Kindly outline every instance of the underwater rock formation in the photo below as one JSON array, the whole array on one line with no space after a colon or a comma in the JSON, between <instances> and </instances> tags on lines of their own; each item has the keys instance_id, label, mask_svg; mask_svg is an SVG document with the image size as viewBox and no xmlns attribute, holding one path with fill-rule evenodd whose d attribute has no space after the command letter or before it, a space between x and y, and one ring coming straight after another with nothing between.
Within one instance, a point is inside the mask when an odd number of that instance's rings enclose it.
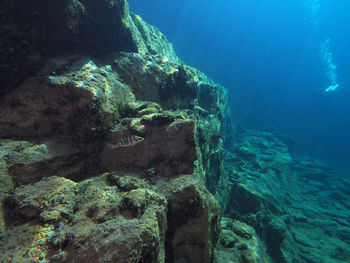
<instances>
[{"instance_id":1,"label":"underwater rock formation","mask_svg":"<svg viewBox=\"0 0 350 263\"><path fill-rule=\"evenodd\" d=\"M226 207L225 216L241 221L253 227L266 248L271 262L346 262L350 260L349 220L350 210L349 202L350 198L350 181L341 176L321 162L305 154L300 153L291 155L288 146L280 140L281 136L267 131L243 130L238 133L235 146L225 155L225 168L229 174L230 187L231 191L229 203Z\"/></svg>"},{"instance_id":2,"label":"underwater rock formation","mask_svg":"<svg viewBox=\"0 0 350 263\"><path fill-rule=\"evenodd\" d=\"M27 12L23 11L24 1L2 1L1 6L1 36L1 63L8 67L0 76L2 87L0 102L0 180L0 262L84 262L88 260L95 262L212 262L219 233L219 206L213 195L218 195L219 186L224 183L223 156L225 138L223 132L229 124L225 89L209 79L202 73L185 65L176 55L171 45L157 29L147 24L138 16L129 13L125 1L67 1L54 1L51 6L43 2L30 3ZM128 147L113 147L120 139L138 135L143 140ZM29 21L24 27L23 18Z\"/></svg>"},{"instance_id":3,"label":"underwater rock formation","mask_svg":"<svg viewBox=\"0 0 350 263\"><path fill-rule=\"evenodd\" d=\"M17 1L5 0L0 2L0 63L1 67L0 76L1 87L0 94L6 94L40 69L48 58L74 54L88 54L92 56L103 56L115 51L123 51L166 55L170 61L180 62L171 45L157 29L143 22L140 17L129 13L126 0L100 0L96 1L84 0L56 0L48 2L44 0L35 1L15 0Z\"/></svg>"},{"instance_id":4,"label":"underwater rock formation","mask_svg":"<svg viewBox=\"0 0 350 263\"><path fill-rule=\"evenodd\" d=\"M213 252L211 230L217 231L208 227L216 218L211 218L217 214L215 201L198 182L195 178L183 176L165 183L151 184L140 174L119 173L114 172L100 175L77 183L63 177L52 176L33 184L17 187L6 204L11 210L8 216L17 219L8 225L9 236L1 247L4 251L2 257L15 262L22 262L26 257L36 261L55 262L83 262L87 260L94 262L164 262L165 257L188 261L192 260L196 262L209 262ZM22 248L18 251L18 244L23 242ZM164 245L168 248L165 255Z\"/></svg>"},{"instance_id":5,"label":"underwater rock formation","mask_svg":"<svg viewBox=\"0 0 350 263\"><path fill-rule=\"evenodd\" d=\"M257 263L261 262L262 263L269 262L269 258L266 253L265 249L254 229L250 226L244 223L239 221L226 218L222 218L220 228L221 231L217 246L217 251L215 257L215 262L220 263L233 262L242 263L246 262Z\"/></svg>"},{"instance_id":6,"label":"underwater rock formation","mask_svg":"<svg viewBox=\"0 0 350 263\"><path fill-rule=\"evenodd\" d=\"M3 0L0 4L0 64L7 66L0 71L0 250L1 262L139 262L199 262L242 262L261 263L306 262L346 262L350 260L350 236L348 219L350 215L350 183L320 162L305 155L296 155L292 149L293 140L267 131L239 130L234 134L227 103L227 90L200 72L184 64L176 55L172 46L158 30L144 22L139 16L129 13L126 1L120 0L11 1ZM129 140L136 137L140 140L136 143ZM126 142L120 147L119 141Z\"/></svg>"}]
</instances>

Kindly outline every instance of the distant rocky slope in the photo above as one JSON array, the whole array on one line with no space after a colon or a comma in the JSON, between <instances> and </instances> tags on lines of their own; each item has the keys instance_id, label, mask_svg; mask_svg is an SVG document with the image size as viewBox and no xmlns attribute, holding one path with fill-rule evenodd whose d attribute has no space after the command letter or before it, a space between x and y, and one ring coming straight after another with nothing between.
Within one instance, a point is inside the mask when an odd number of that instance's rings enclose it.
<instances>
[{"instance_id":1,"label":"distant rocky slope","mask_svg":"<svg viewBox=\"0 0 350 263\"><path fill-rule=\"evenodd\" d=\"M225 216L234 220L231 224L235 227L239 220L254 228L254 233L246 226L244 232L230 229L230 235L227 234L227 222L221 231L220 252L217 256L217 262L228 262L221 258L235 258L232 254L244 242L250 250L256 233L263 243L270 258L258 257L256 252L252 251L250 255L260 258L247 262L306 262L323 262L342 263L350 261L350 180L336 173L324 164L306 154L291 154L293 146L293 140L287 136L278 135L273 132L241 129L237 134L234 147L229 150L225 156L225 169L228 174L231 188L229 203L226 207ZM233 262L246 262L242 260L233 260ZM229 243L227 236L231 237Z\"/></svg>"},{"instance_id":2,"label":"distant rocky slope","mask_svg":"<svg viewBox=\"0 0 350 263\"><path fill-rule=\"evenodd\" d=\"M306 156L290 156L288 138L268 132L238 130L234 135L228 108L226 90L195 69L187 66L177 57L171 45L159 31L128 11L127 3L123 0L92 0L14 1L3 0L0 4L0 201L0 262L156 262L349 262L349 194L350 183L319 162ZM136 135L145 139L141 142L129 147L115 147L120 140Z\"/></svg>"}]
</instances>

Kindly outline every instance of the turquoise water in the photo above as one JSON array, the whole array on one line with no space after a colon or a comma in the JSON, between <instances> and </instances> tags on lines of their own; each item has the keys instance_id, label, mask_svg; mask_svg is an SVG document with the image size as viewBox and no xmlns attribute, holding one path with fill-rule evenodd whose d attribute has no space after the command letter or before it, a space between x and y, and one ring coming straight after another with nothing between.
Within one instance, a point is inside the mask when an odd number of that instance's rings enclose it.
<instances>
[{"instance_id":1,"label":"turquoise water","mask_svg":"<svg viewBox=\"0 0 350 263\"><path fill-rule=\"evenodd\" d=\"M350 2L346 0L289 0L283 1L267 0L257 1L219 0L215 1L205 0L181 0L173 1L155 0L151 2L142 0L129 0L130 9L161 30L173 44L178 54L186 63L199 69L229 89L231 108L235 120L247 127L257 129L274 127L279 131L295 136L306 150L337 168L350 170L350 105L349 101L350 95L350 29Z\"/></svg>"}]
</instances>

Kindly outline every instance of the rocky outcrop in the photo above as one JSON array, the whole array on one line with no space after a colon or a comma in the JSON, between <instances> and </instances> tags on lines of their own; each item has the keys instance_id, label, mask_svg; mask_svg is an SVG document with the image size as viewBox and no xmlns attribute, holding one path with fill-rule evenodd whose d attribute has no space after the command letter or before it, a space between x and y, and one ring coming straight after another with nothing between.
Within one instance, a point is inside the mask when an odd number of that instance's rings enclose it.
<instances>
[{"instance_id":1,"label":"rocky outcrop","mask_svg":"<svg viewBox=\"0 0 350 263\"><path fill-rule=\"evenodd\" d=\"M242 130L237 138L237 142L233 150L225 156L225 167L229 171L231 192L229 202L226 208L226 216L242 221L253 227L266 248L273 262L344 262L349 261L350 249L348 235L349 229L348 218L350 214L349 200L350 196L349 188L350 184L349 180L339 175L322 163L306 154L290 154L289 148L280 140L281 136L265 131Z\"/></svg>"},{"instance_id":2,"label":"rocky outcrop","mask_svg":"<svg viewBox=\"0 0 350 263\"><path fill-rule=\"evenodd\" d=\"M215 200L206 191L205 187L195 177L183 176L166 182L159 182L151 184L145 179L143 174L113 171L78 183L62 177L52 176L33 184L17 187L6 203L7 217L7 232L9 236L1 246L2 250L2 260L18 262L25 262L25 258L40 262L82 262L89 260L96 262L164 262L166 256L169 262L179 261L210 262L213 255L213 246L216 242L217 232L217 206Z\"/></svg>"},{"instance_id":3,"label":"rocky outcrop","mask_svg":"<svg viewBox=\"0 0 350 263\"><path fill-rule=\"evenodd\" d=\"M260 263L265 263L270 262L270 258L266 253L266 249L258 236L255 231L252 227L244 223L237 220L233 220L228 218L222 218L220 228L220 236L219 240L217 244L217 251L215 257L215 262L219 263L230 262L245 263L243 262Z\"/></svg>"},{"instance_id":4,"label":"rocky outcrop","mask_svg":"<svg viewBox=\"0 0 350 263\"><path fill-rule=\"evenodd\" d=\"M171 45L157 29L143 22L141 18L129 13L126 0L100 0L96 1L84 0L79 0L29 1L18 0L14 1L3 0L0 4L0 63L1 67L0 76L1 87L0 95L8 93L41 68L48 58L78 54L88 54L92 56L101 58L111 52L122 51L167 55L168 59L176 62L180 62Z\"/></svg>"},{"instance_id":5,"label":"rocky outcrop","mask_svg":"<svg viewBox=\"0 0 350 263\"><path fill-rule=\"evenodd\" d=\"M185 65L176 55L171 45L157 29L147 24L138 16L128 13L126 1L69 1L52 2L50 6L43 2L30 3L4 1L0 4L3 23L0 28L1 38L1 63L7 65L7 70L0 75L0 80L3 84L0 114L0 202L0 262L83 262L87 260L98 262L213 262L216 243L219 235L219 206L213 195L219 195L219 188L225 183L222 159L225 140L223 133L228 123L225 89L196 70ZM130 145L130 136L142 136L142 142ZM120 147L120 140L129 143ZM23 6L31 5L24 13ZM29 21L25 26L23 19Z\"/></svg>"},{"instance_id":6,"label":"rocky outcrop","mask_svg":"<svg viewBox=\"0 0 350 263\"><path fill-rule=\"evenodd\" d=\"M12 208L9 217L17 220L22 220L20 227L9 224L8 231L12 234L4 245L5 251L3 257L18 262L24 262L23 258L27 257L38 262L44 260L48 262L82 262L89 260L96 262L135 262L147 259L149 262L164 261L164 242L167 225L166 221L167 213L167 202L165 198L148 188L147 183L135 177L124 175L121 180L128 181L132 189L118 188L118 175L114 173L99 176L80 183L76 183L68 179L54 176L34 184L16 188L7 205ZM20 249L15 247L20 241L25 243ZM32 224L37 220L41 224Z\"/></svg>"},{"instance_id":7,"label":"rocky outcrop","mask_svg":"<svg viewBox=\"0 0 350 263\"><path fill-rule=\"evenodd\" d=\"M169 221L166 244L167 252L167 262L213 262L215 245L218 237L219 209L216 200L210 195L202 182L200 184L195 183L198 177L190 177L186 176L177 178L173 180L163 188L164 194L168 196L169 204L168 209Z\"/></svg>"},{"instance_id":8,"label":"rocky outcrop","mask_svg":"<svg viewBox=\"0 0 350 263\"><path fill-rule=\"evenodd\" d=\"M110 259L115 262L164 262L165 258L170 262L184 261L211 262L214 258L214 249L218 234L218 206L212 195L206 190L203 182L205 161L195 165L199 154L210 154L210 149L202 153L197 144L198 106L181 101L174 107L175 97L155 97L153 101L141 100L136 88L119 76L126 72L119 72L106 64L99 66L89 59L63 58L47 62L60 74L56 75L44 68L37 77L31 78L20 87L3 97L0 116L2 141L0 146L3 160L4 180L9 181L9 186L2 193L3 207L2 211L1 246L3 260L22 262L22 258L29 258L36 261L60 262L65 261L84 262L88 257L100 263ZM138 135L144 138L143 142L131 147L114 147L119 140L130 135ZM165 79L176 78L177 68L186 66L173 64L165 68L159 67L159 74L164 74ZM187 78L197 72L187 67L182 89L187 90ZM195 99L201 87L192 85ZM171 89L176 84L169 82L165 88ZM208 107L205 114L213 116ZM163 82L159 81L158 93ZM131 54L124 54L126 60ZM132 72L137 77L138 70ZM210 143L204 140L199 143ZM22 140L14 139L22 136Z\"/></svg>"}]
</instances>

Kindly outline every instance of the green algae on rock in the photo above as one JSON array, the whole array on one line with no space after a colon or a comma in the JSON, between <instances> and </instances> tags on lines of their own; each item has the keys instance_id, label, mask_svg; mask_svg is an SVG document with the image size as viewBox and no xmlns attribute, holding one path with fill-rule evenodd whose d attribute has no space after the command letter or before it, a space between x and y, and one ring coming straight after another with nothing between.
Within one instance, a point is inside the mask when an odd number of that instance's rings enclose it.
<instances>
[{"instance_id":1,"label":"green algae on rock","mask_svg":"<svg viewBox=\"0 0 350 263\"><path fill-rule=\"evenodd\" d=\"M128 9L128 3L124 0L101 0L97 1L55 0L49 3L43 0L31 2L21 0L13 1L3 0L0 4L0 64L7 64L0 73L1 88L0 94L5 94L18 86L21 82L40 69L45 61L49 58L65 55L84 53L94 56L103 56L113 51L139 51L133 35L132 22Z\"/></svg>"},{"instance_id":2,"label":"green algae on rock","mask_svg":"<svg viewBox=\"0 0 350 263\"><path fill-rule=\"evenodd\" d=\"M227 218L221 218L220 231L221 231L219 240L217 244L217 251L215 257L215 262L220 263L225 263L230 262L241 263L245 262L256 263L266 263L270 262L270 259L266 253L266 249L258 236L253 228L245 223Z\"/></svg>"},{"instance_id":3,"label":"green algae on rock","mask_svg":"<svg viewBox=\"0 0 350 263\"><path fill-rule=\"evenodd\" d=\"M162 182L158 185L151 185L145 181L137 174L120 173L120 175L106 173L100 176L76 183L68 179L53 176L31 185L17 187L7 204L13 210L9 216L13 222L7 222L7 230L10 236L2 247L4 249L3 258L9 258L17 262L22 262L21 255L35 253L49 261L62 260L72 261L92 259L100 263L109 258L115 262L133 262L148 258L153 262L164 262L164 256L170 257L169 248L172 255L187 260L192 258L196 262L209 262L213 254L213 246L216 242L216 228L207 227L215 224L217 220L217 206L215 200L207 192L203 184L200 188L198 178L185 176L167 182L165 188ZM20 227L24 227L28 230L25 234L26 245L20 249L13 247L23 240L24 236L19 234L25 230ZM118 178L122 180L128 179L133 186L127 189L119 183L113 183ZM29 245L38 244L42 244L35 248ZM32 224L40 219L41 224ZM25 222L32 222L31 226ZM170 231L170 224L174 224ZM31 257L39 261L38 257ZM182 221L177 221L180 216ZM169 247L166 251L164 246Z\"/></svg>"},{"instance_id":4,"label":"green algae on rock","mask_svg":"<svg viewBox=\"0 0 350 263\"><path fill-rule=\"evenodd\" d=\"M92 133L101 126L110 127L118 118L118 110L123 104L133 100L133 95L128 87L121 83L118 79L117 75L107 66L97 67L93 62L86 59L74 60L74 58L63 58L49 61L38 77L31 78L13 92L5 96L2 101L2 105L5 105L0 113L0 121L1 125L0 132L1 137L27 137L50 136L60 134L75 134L76 139L80 140ZM62 75L48 75L56 71L63 71Z\"/></svg>"},{"instance_id":5,"label":"green algae on rock","mask_svg":"<svg viewBox=\"0 0 350 263\"><path fill-rule=\"evenodd\" d=\"M11 74L4 81L6 95L0 99L1 181L9 183L1 185L1 200L3 204L0 215L1 238L0 243L1 261L25 262L31 260L38 262L83 262L88 259L97 262L161 262L177 260L199 262L213 262L216 243L218 237L219 207L212 194L218 195L218 179L222 187L224 171L221 158L224 144L223 132L228 121L225 89L198 71L185 65L176 55L172 46L158 30L144 22L140 17L128 13L125 1L102 1L65 1L53 16L58 18L68 9L67 20L56 30L61 31L72 22L72 29L64 34L47 36L47 43L68 35L69 39L58 53L58 46L47 44L45 53L36 41L31 48L24 48L23 52L37 54L39 59L28 63L29 71L23 71L23 76L16 82ZM131 135L144 137L144 141L131 147L108 150L105 145ZM19 4L3 1L2 19ZM21 63L23 58L19 55L14 61L13 69L17 71L26 69ZM38 10L37 20L43 19L45 8L44 4ZM19 32L23 42L36 37ZM45 24L44 19L41 30L50 30L52 24ZM106 27L98 20L102 17L111 23ZM8 24L17 25L21 20L17 16ZM6 59L13 56L3 49ZM94 29L88 37L88 28ZM29 23L27 28L37 29ZM118 17L112 20L112 13ZM75 23L69 19L73 15Z\"/></svg>"}]
</instances>

